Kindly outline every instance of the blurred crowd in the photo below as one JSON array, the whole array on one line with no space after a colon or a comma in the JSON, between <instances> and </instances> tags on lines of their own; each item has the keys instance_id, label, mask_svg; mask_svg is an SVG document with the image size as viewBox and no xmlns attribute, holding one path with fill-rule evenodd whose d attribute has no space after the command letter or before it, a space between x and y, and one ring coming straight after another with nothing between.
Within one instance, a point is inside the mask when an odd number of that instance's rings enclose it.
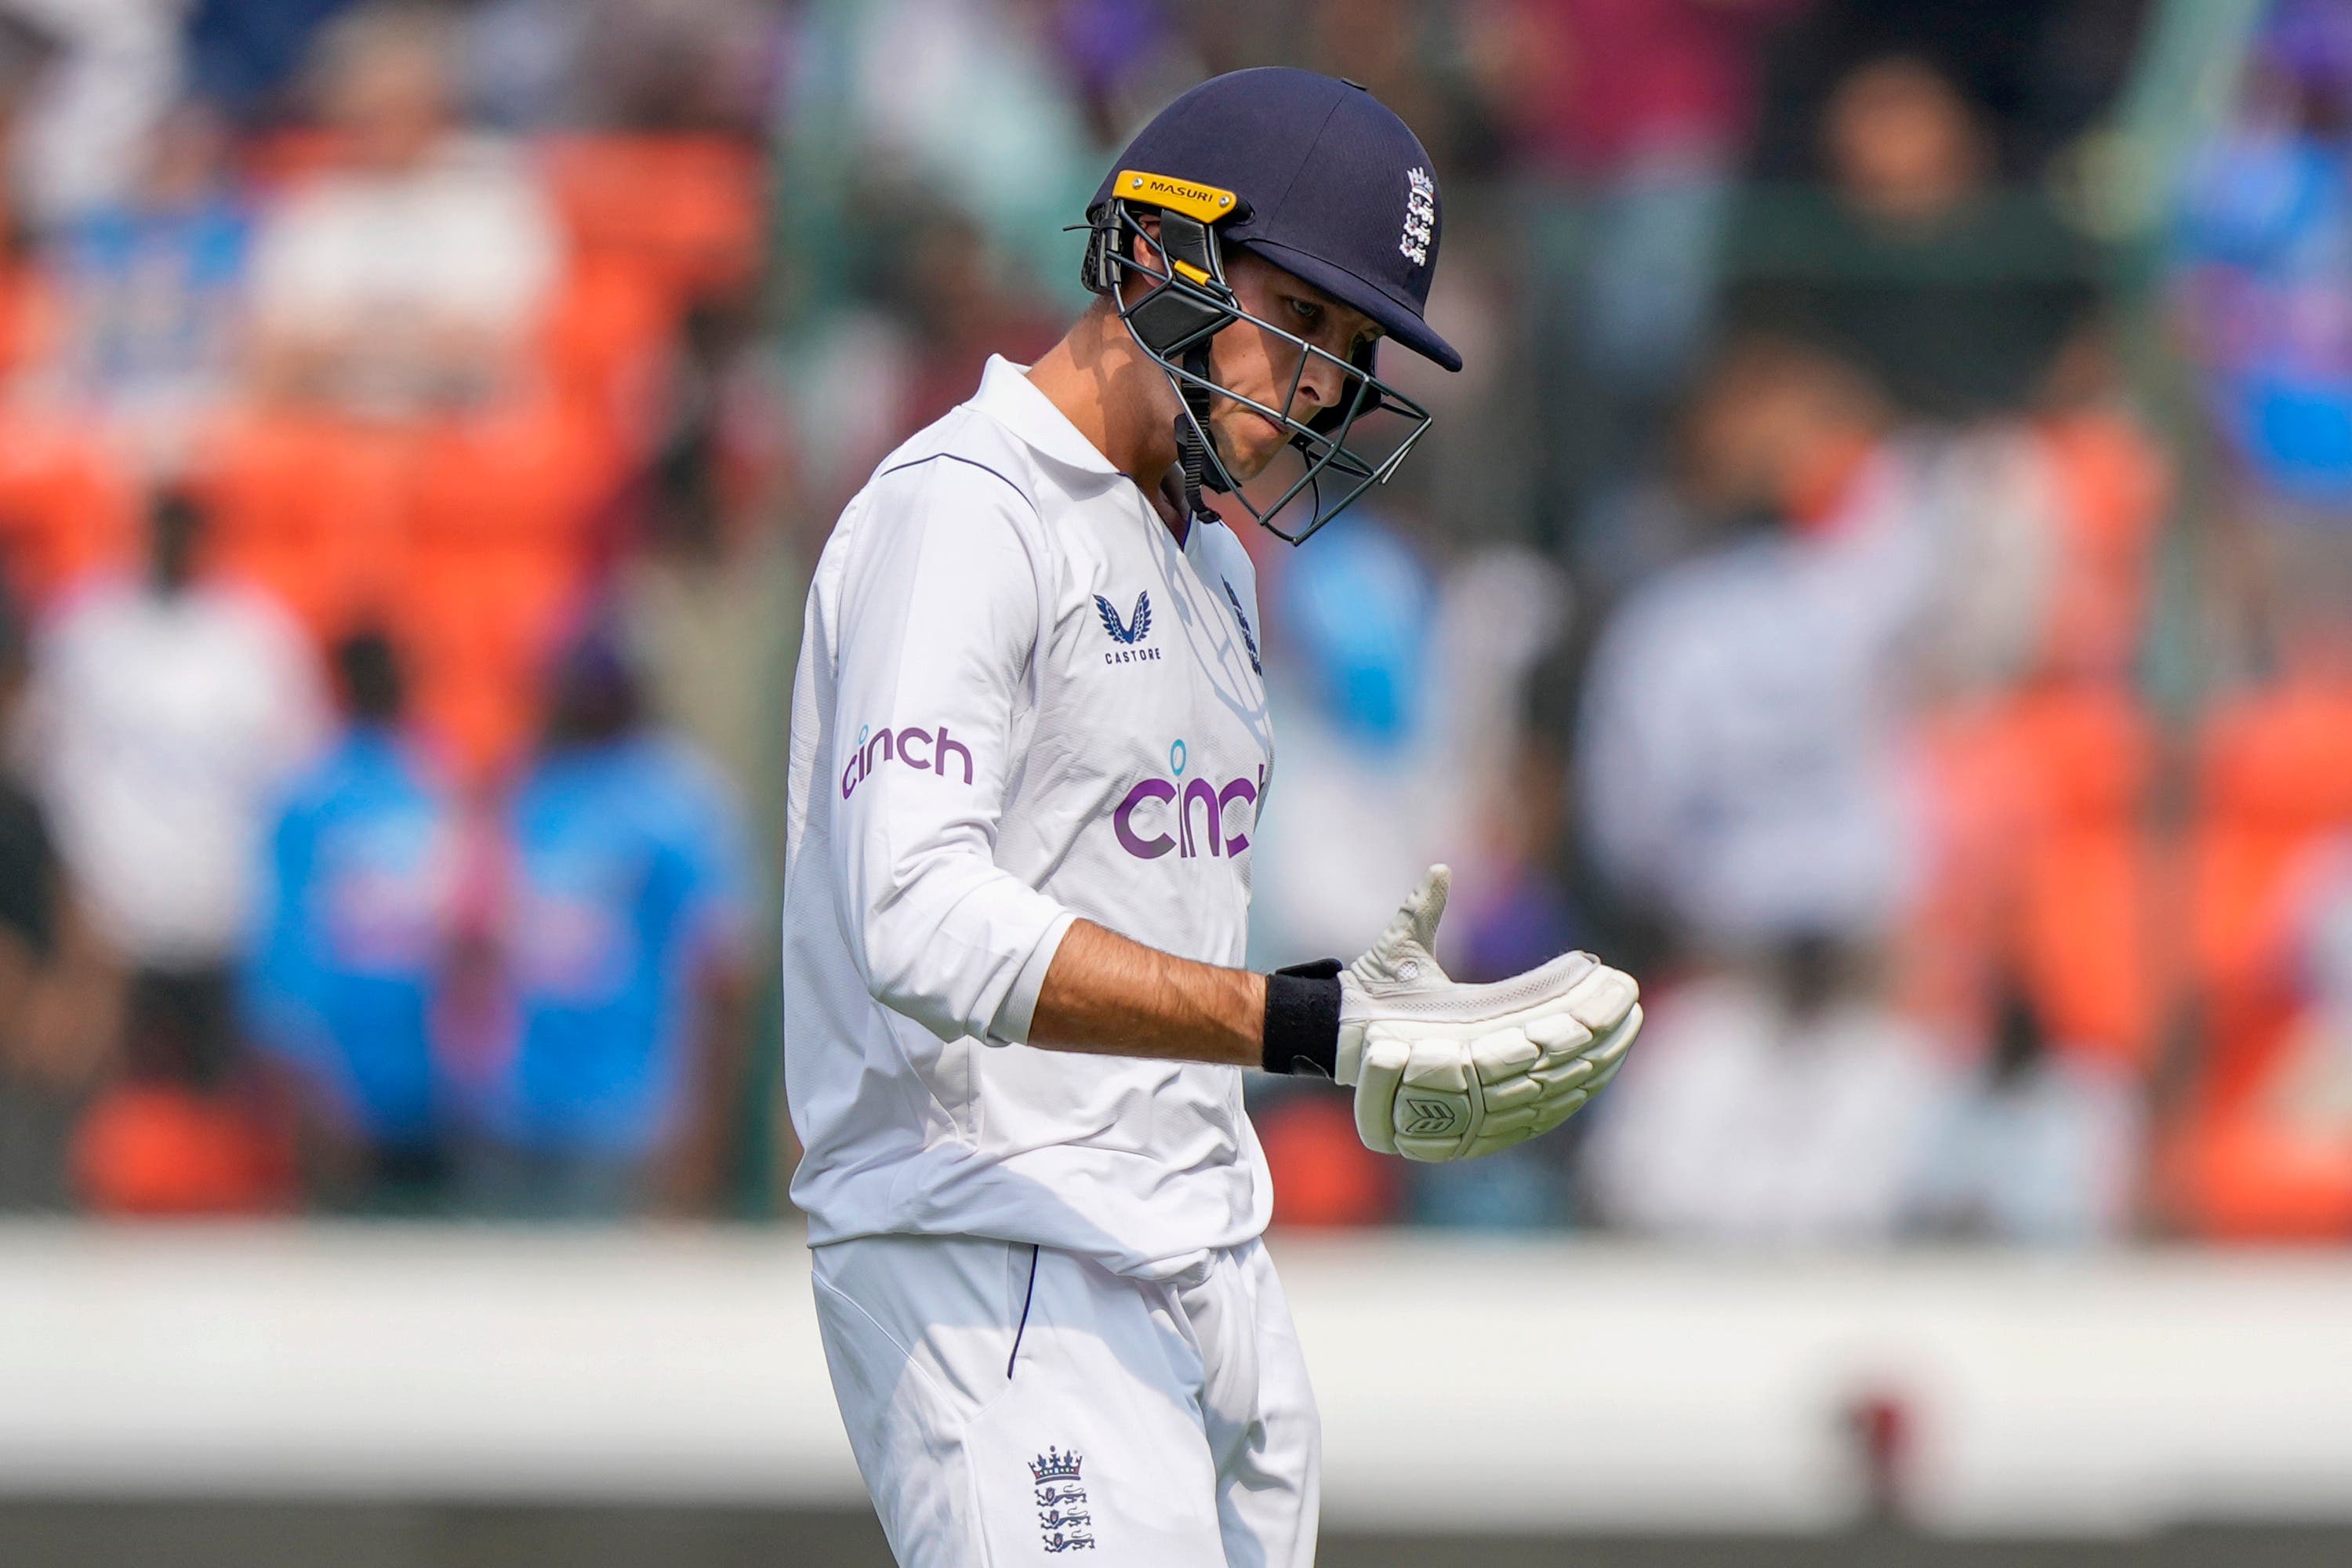
<instances>
[{"instance_id":1,"label":"blurred crowd","mask_svg":"<svg viewBox=\"0 0 2352 1568\"><path fill-rule=\"evenodd\" d=\"M586 1217L725 1209L757 1152L757 927L773 880L761 813L801 586L776 520L776 427L757 329L766 237L774 17L759 6L496 4L470 6L64 0L0 7L0 127L10 173L0 289L7 396L0 418L1 691L14 769L0 803L0 1205L120 1214L332 1212Z\"/></svg>"},{"instance_id":2,"label":"blurred crowd","mask_svg":"<svg viewBox=\"0 0 2352 1568\"><path fill-rule=\"evenodd\" d=\"M805 571L844 500L901 437L969 395L989 353L1030 358L1082 307L1070 222L1139 120L1206 73L1282 61L1364 81L1418 129L1444 180L1446 232L1432 315L1470 363L1456 377L1392 354L1382 364L1438 421L1396 481L1296 552L1255 530L1280 762L1256 847L1257 960L1355 952L1430 860L1457 868L1444 962L1483 980L1588 945L1643 974L1650 1024L1619 1085L1567 1134L1463 1167L1409 1168L1366 1154L1331 1091L1254 1084L1283 1224L1581 1227L1720 1244L2352 1237L2352 0L2273 0L2133 219L2114 216L2126 107L2182 6L2164 0L1 0L0 697L14 768L0 790L0 1205L101 1211L608 1215L762 1209L779 1163L770 947L786 704Z\"/></svg>"}]
</instances>

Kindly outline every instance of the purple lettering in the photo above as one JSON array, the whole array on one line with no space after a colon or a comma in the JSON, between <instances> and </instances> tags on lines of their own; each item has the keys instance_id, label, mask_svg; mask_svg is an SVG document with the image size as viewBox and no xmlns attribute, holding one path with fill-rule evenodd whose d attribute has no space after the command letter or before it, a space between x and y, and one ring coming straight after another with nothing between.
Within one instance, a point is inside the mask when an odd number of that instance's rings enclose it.
<instances>
[{"instance_id":1,"label":"purple lettering","mask_svg":"<svg viewBox=\"0 0 2352 1568\"><path fill-rule=\"evenodd\" d=\"M974 781L971 753L961 744L951 741L946 726L941 725L937 731L932 765L934 771L945 777L948 753L951 751L962 756L963 782L969 785Z\"/></svg>"},{"instance_id":2,"label":"purple lettering","mask_svg":"<svg viewBox=\"0 0 2352 1568\"><path fill-rule=\"evenodd\" d=\"M1216 820L1221 831L1227 805L1236 799L1246 799L1255 806L1258 797L1258 789L1250 779L1244 777L1233 780L1217 792L1216 800L1217 814ZM1249 847L1250 840L1245 832L1224 838L1224 851L1230 857ZM1254 815L1251 826L1255 825Z\"/></svg>"},{"instance_id":3,"label":"purple lettering","mask_svg":"<svg viewBox=\"0 0 2352 1568\"><path fill-rule=\"evenodd\" d=\"M862 740L852 748L849 761L843 771L842 795L845 801L867 774L867 760L871 749Z\"/></svg>"},{"instance_id":4,"label":"purple lettering","mask_svg":"<svg viewBox=\"0 0 2352 1568\"><path fill-rule=\"evenodd\" d=\"M1222 834L1217 788L1203 778L1195 777L1184 786L1179 815L1181 858L1192 858L1195 855L1192 810L1196 800L1206 806L1206 828L1205 840L1210 855L1214 856L1221 854Z\"/></svg>"},{"instance_id":5,"label":"purple lettering","mask_svg":"<svg viewBox=\"0 0 2352 1568\"><path fill-rule=\"evenodd\" d=\"M887 728L868 733L861 729L861 743L852 749L841 778L842 797L846 800L871 773L879 761L901 760L919 771L932 771L946 776L946 758L950 752L961 757L964 784L971 784L974 777L973 755L967 747L951 740L943 725L935 732L920 726L906 726L895 731ZM918 757L913 750L918 741L929 748L929 755Z\"/></svg>"},{"instance_id":6,"label":"purple lettering","mask_svg":"<svg viewBox=\"0 0 2352 1568\"><path fill-rule=\"evenodd\" d=\"M1164 856L1176 847L1175 839L1164 832L1148 839L1139 837L1131 826L1131 816L1143 801L1173 802L1178 795L1175 786L1162 779L1145 779L1132 788L1113 814L1114 829L1122 847L1135 857L1149 859Z\"/></svg>"}]
</instances>

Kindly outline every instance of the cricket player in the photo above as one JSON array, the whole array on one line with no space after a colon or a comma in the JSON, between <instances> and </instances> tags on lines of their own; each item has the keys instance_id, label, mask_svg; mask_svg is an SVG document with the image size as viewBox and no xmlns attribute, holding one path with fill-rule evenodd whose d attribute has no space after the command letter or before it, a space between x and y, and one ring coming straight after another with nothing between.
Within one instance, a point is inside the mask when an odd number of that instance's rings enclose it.
<instances>
[{"instance_id":1,"label":"cricket player","mask_svg":"<svg viewBox=\"0 0 2352 1568\"><path fill-rule=\"evenodd\" d=\"M1428 1161L1483 1155L1557 1126L1610 1079L1641 1023L1633 982L1579 952L1492 986L1454 984L1432 956L1447 874L1434 867L1366 953L1265 975L1244 970L1253 839L1274 767L1252 560L1202 497L1213 489L1289 541L1303 540L1402 461L1429 417L1377 375L1381 340L1458 370L1460 355L1423 321L1444 215L1430 161L1411 130L1360 86L1274 68L1220 76L1181 96L1138 135L1096 195L1083 275L1097 301L1035 366L992 360L975 396L891 454L845 510L815 570L793 701L783 952L788 1093L805 1154L791 1190L808 1218L822 1336L851 1443L898 1561L924 1568L1021 1563L1082 1551L1131 1568L1225 1563L1304 1568L1315 1555L1318 1417L1283 1294L1260 1238L1270 1211L1267 1168L1243 1108L1244 1071L1318 1072L1352 1088L1358 1128L1372 1149Z\"/></svg>"}]
</instances>

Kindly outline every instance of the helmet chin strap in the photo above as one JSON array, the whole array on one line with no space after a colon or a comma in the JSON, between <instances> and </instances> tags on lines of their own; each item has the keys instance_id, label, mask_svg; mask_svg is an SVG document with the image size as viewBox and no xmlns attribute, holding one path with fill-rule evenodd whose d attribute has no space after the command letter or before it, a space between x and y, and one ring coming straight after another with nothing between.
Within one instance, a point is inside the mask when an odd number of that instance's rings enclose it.
<instances>
[{"instance_id":1,"label":"helmet chin strap","mask_svg":"<svg viewBox=\"0 0 2352 1568\"><path fill-rule=\"evenodd\" d=\"M1208 456L1202 433L1206 428L1212 395L1203 386L1194 384L1183 386L1181 393L1192 417L1180 413L1175 421L1175 434L1182 477L1183 500L1187 525L1197 520L1217 521L1215 512L1203 502L1202 489L1206 478ZM1205 342L1193 348L1186 356L1186 370L1202 382L1207 381L1209 354Z\"/></svg>"}]
</instances>

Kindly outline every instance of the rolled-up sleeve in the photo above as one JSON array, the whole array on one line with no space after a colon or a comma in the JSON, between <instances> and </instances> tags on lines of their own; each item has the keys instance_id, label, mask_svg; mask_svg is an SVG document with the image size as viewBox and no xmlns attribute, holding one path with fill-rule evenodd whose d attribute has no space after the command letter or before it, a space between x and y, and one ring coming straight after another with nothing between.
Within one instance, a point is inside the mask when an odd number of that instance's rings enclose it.
<instances>
[{"instance_id":1,"label":"rolled-up sleeve","mask_svg":"<svg viewBox=\"0 0 2352 1568\"><path fill-rule=\"evenodd\" d=\"M1073 918L1059 903L999 867L993 854L1008 783L1015 772L1045 612L1041 587L1048 570L1033 510L1009 481L983 468L942 457L878 480L840 588L833 735L818 786L836 792L833 843L844 922L869 994L945 1040L971 1035L1000 1044L1024 1042L1046 967Z\"/></svg>"}]
</instances>

